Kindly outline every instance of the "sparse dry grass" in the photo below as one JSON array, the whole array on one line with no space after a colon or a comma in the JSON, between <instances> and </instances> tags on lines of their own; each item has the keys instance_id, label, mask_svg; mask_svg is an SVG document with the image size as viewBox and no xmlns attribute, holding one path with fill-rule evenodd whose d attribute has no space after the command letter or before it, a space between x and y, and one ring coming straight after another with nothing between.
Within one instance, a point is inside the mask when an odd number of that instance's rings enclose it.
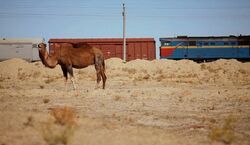
<instances>
[{"instance_id":1,"label":"sparse dry grass","mask_svg":"<svg viewBox=\"0 0 250 145\"><path fill-rule=\"evenodd\" d=\"M247 74L247 71L243 69L239 69L239 72L242 74Z\"/></svg>"},{"instance_id":2,"label":"sparse dry grass","mask_svg":"<svg viewBox=\"0 0 250 145\"><path fill-rule=\"evenodd\" d=\"M0 82L3 82L5 79L3 76L0 76Z\"/></svg>"},{"instance_id":3,"label":"sparse dry grass","mask_svg":"<svg viewBox=\"0 0 250 145\"><path fill-rule=\"evenodd\" d=\"M205 65L204 63L200 65L201 69L202 70L206 70L206 63Z\"/></svg>"},{"instance_id":4,"label":"sparse dry grass","mask_svg":"<svg viewBox=\"0 0 250 145\"><path fill-rule=\"evenodd\" d=\"M155 77L155 80L159 82L165 79L167 77L163 74L159 74L159 75Z\"/></svg>"},{"instance_id":5,"label":"sparse dry grass","mask_svg":"<svg viewBox=\"0 0 250 145\"><path fill-rule=\"evenodd\" d=\"M51 83L51 82L55 81L52 77L48 76L44 82L47 84Z\"/></svg>"},{"instance_id":6,"label":"sparse dry grass","mask_svg":"<svg viewBox=\"0 0 250 145\"><path fill-rule=\"evenodd\" d=\"M35 79L39 77L40 77L41 73L42 72L37 71L35 72L34 72L32 76L34 77L32 78L36 78Z\"/></svg>"},{"instance_id":7,"label":"sparse dry grass","mask_svg":"<svg viewBox=\"0 0 250 145\"><path fill-rule=\"evenodd\" d=\"M163 70L159 68L157 68L156 73L157 74L163 74Z\"/></svg>"},{"instance_id":8,"label":"sparse dry grass","mask_svg":"<svg viewBox=\"0 0 250 145\"><path fill-rule=\"evenodd\" d=\"M122 68L122 71L127 72L129 74L135 74L136 73L136 69L132 68Z\"/></svg>"},{"instance_id":9,"label":"sparse dry grass","mask_svg":"<svg viewBox=\"0 0 250 145\"><path fill-rule=\"evenodd\" d=\"M220 70L223 70L220 68L214 68L210 66L207 66L206 69L211 73L216 73Z\"/></svg>"},{"instance_id":10,"label":"sparse dry grass","mask_svg":"<svg viewBox=\"0 0 250 145\"><path fill-rule=\"evenodd\" d=\"M142 81L143 80L142 76L137 76L139 77L135 77L133 81L135 82L138 81Z\"/></svg>"},{"instance_id":11,"label":"sparse dry grass","mask_svg":"<svg viewBox=\"0 0 250 145\"><path fill-rule=\"evenodd\" d=\"M97 80L97 77L95 73L94 74L90 74L89 73L88 78L91 78L89 79L93 81ZM85 77L84 79L86 79Z\"/></svg>"},{"instance_id":12,"label":"sparse dry grass","mask_svg":"<svg viewBox=\"0 0 250 145\"><path fill-rule=\"evenodd\" d=\"M152 77L147 73L139 75L136 77L135 76L133 81L137 82L135 81L141 81L148 80Z\"/></svg>"},{"instance_id":13,"label":"sparse dry grass","mask_svg":"<svg viewBox=\"0 0 250 145\"><path fill-rule=\"evenodd\" d=\"M135 91L131 93L131 97L134 98L135 98L139 97L140 93L137 91Z\"/></svg>"},{"instance_id":14,"label":"sparse dry grass","mask_svg":"<svg viewBox=\"0 0 250 145\"><path fill-rule=\"evenodd\" d=\"M22 68L18 68L18 72L17 77L19 80L25 80L27 76L25 73L26 72L22 72Z\"/></svg>"}]
</instances>

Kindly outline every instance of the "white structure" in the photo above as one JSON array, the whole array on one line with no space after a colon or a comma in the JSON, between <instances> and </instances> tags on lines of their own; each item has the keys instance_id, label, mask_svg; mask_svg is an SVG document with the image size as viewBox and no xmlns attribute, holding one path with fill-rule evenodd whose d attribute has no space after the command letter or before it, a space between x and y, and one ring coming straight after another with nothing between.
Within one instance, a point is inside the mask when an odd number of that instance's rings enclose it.
<instances>
[{"instance_id":1,"label":"white structure","mask_svg":"<svg viewBox=\"0 0 250 145\"><path fill-rule=\"evenodd\" d=\"M4 60L14 58L20 58L32 61L40 60L38 50L38 44L45 41L44 40L43 38L1 38L0 41L0 60Z\"/></svg>"}]
</instances>

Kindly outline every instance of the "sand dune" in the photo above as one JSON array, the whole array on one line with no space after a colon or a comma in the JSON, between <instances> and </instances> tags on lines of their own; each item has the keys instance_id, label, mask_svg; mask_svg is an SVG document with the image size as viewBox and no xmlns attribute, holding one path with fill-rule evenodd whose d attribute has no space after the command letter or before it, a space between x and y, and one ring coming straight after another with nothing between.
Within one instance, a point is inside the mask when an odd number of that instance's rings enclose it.
<instances>
[{"instance_id":1,"label":"sand dune","mask_svg":"<svg viewBox=\"0 0 250 145\"><path fill-rule=\"evenodd\" d=\"M155 60L151 61L143 60L135 60L124 64L121 59L117 58L113 58L106 60L106 66L107 74L109 78L121 78L125 80L138 79L143 79L161 81L173 81L177 82L198 83L205 83L246 84L250 82L250 63L242 63L236 60L218 60L213 62L207 63L198 63L188 60L182 60L178 61L170 60ZM30 63L24 60L20 59L11 59L0 63L0 67L1 69L0 73L1 79L12 79L35 80L43 78L48 76L57 79L61 78L63 76L59 65L54 69L50 69L43 66L41 62ZM75 69L76 77L89 79L87 76L95 77L95 71L93 66L90 66L84 69L78 70Z\"/></svg>"}]
</instances>

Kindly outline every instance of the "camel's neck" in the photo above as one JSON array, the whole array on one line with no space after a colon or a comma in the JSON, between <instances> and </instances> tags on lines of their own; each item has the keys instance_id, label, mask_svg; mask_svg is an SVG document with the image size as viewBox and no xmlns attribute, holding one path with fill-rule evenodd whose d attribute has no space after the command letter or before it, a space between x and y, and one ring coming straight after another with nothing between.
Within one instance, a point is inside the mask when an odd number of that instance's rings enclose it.
<instances>
[{"instance_id":1,"label":"camel's neck","mask_svg":"<svg viewBox=\"0 0 250 145\"><path fill-rule=\"evenodd\" d=\"M58 63L57 58L54 56L49 56L48 52L46 50L44 51L39 51L39 55L43 64L47 67L52 68L56 67L56 66Z\"/></svg>"}]
</instances>

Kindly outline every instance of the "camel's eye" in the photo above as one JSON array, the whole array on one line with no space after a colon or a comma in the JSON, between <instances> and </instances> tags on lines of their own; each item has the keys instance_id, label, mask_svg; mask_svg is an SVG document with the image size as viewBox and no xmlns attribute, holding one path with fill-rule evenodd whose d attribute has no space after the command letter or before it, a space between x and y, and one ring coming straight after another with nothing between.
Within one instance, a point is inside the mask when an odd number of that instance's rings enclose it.
<instances>
[{"instance_id":1,"label":"camel's eye","mask_svg":"<svg viewBox=\"0 0 250 145\"><path fill-rule=\"evenodd\" d=\"M43 44L39 44L38 47L41 48L43 47Z\"/></svg>"}]
</instances>

